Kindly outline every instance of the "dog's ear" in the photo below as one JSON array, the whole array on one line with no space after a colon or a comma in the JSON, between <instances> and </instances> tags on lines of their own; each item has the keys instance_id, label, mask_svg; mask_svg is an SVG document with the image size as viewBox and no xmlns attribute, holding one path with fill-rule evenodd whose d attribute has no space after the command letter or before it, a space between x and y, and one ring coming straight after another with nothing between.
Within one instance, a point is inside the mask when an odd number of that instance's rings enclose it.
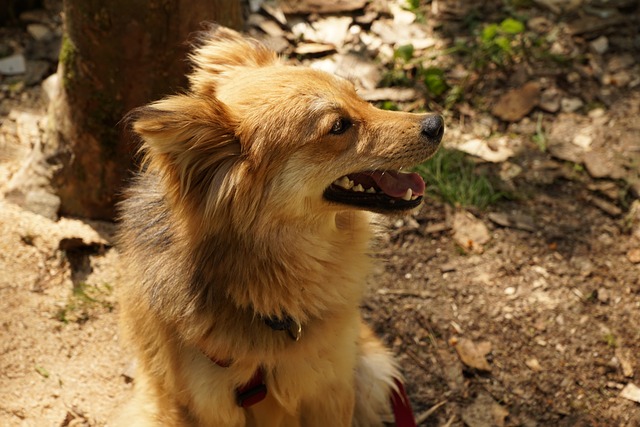
<instances>
[{"instance_id":1,"label":"dog's ear","mask_svg":"<svg viewBox=\"0 0 640 427\"><path fill-rule=\"evenodd\" d=\"M228 184L230 171L240 158L241 148L235 134L237 123L224 104L215 98L207 99L186 95L176 95L134 110L126 118L132 129L142 140L141 150L146 168L160 174L172 195L182 201L201 201L206 199L207 209L215 209L214 205L230 191Z\"/></svg>"},{"instance_id":2,"label":"dog's ear","mask_svg":"<svg viewBox=\"0 0 640 427\"><path fill-rule=\"evenodd\" d=\"M213 93L219 80L224 78L235 69L242 67L262 67L276 64L278 60L276 53L254 39L244 37L237 32L227 28L215 25L211 25L208 29L198 33L193 53L189 56L195 68L189 76L191 90L200 94Z\"/></svg>"}]
</instances>

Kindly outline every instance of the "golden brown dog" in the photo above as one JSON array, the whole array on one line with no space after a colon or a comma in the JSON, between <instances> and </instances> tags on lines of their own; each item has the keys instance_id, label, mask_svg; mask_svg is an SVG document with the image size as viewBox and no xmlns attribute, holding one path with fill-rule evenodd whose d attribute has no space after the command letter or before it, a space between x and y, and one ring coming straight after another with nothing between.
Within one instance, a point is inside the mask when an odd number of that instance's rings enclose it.
<instances>
[{"instance_id":1,"label":"golden brown dog","mask_svg":"<svg viewBox=\"0 0 640 427\"><path fill-rule=\"evenodd\" d=\"M194 65L188 93L172 96L132 112L131 127L140 136L146 164L121 207L121 248L130 273L121 295L122 323L138 362L134 397L120 421L125 425L192 426L379 426L391 412L390 397L399 374L389 353L362 322L358 309L369 268L373 213L398 213L420 205L425 184L417 174L399 172L432 156L439 144L444 129L441 116L380 111L359 98L350 82L319 71L283 65L271 50L230 30L217 27L204 32L192 56Z\"/></svg>"}]
</instances>

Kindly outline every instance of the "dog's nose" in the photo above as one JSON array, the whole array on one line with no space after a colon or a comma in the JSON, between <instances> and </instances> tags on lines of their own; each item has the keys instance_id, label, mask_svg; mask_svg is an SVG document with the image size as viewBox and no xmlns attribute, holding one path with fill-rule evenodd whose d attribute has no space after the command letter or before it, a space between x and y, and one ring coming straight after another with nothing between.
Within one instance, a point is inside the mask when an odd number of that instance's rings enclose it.
<instances>
[{"instance_id":1,"label":"dog's nose","mask_svg":"<svg viewBox=\"0 0 640 427\"><path fill-rule=\"evenodd\" d=\"M429 115L424 118L421 123L421 133L431 141L434 142L439 142L442 138L444 131L444 121L441 115L433 114L435 115Z\"/></svg>"}]
</instances>

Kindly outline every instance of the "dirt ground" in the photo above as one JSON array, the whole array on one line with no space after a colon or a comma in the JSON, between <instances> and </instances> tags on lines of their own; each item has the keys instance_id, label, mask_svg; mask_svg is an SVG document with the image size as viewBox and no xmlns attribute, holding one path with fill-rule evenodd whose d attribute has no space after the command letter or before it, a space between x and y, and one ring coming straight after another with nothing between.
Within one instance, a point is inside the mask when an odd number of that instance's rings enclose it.
<instances>
[{"instance_id":1,"label":"dirt ground","mask_svg":"<svg viewBox=\"0 0 640 427\"><path fill-rule=\"evenodd\" d=\"M484 208L454 207L441 201L433 191L415 215L391 219L381 239L362 313L397 356L407 380L408 392L421 426L620 426L640 427L640 272L640 123L640 63L639 8L630 2L575 1L585 8L561 13L552 9L562 2L540 1L530 12L528 27L534 26L533 17L559 23L558 43L583 55L574 68L553 74L546 67L530 64L511 75L498 75L472 87L474 94L499 105L502 93L533 80L560 93L558 110L539 102L516 120L497 120L498 112L466 100L445 113L448 127L444 145L452 148L477 139L498 154L506 146L511 154L498 159L476 152L477 171L491 173L513 196ZM41 206L19 191L21 181L31 179L27 168L36 162L46 124L46 99L38 77L28 84L5 76L0 81L0 307L0 426L102 426L132 393L131 356L120 344L113 289L120 285L121 260L113 241L114 224L67 218L50 218L31 212ZM425 24L428 36L436 39L434 49L445 49L449 33L461 25L459 2L439 2L449 14L440 26ZM598 32L587 36L569 25L596 16L603 23L607 16L583 14L582 10L611 11L626 18L598 27ZM26 46L25 53L38 51L24 23L0 29L10 48ZM60 23L55 7L48 7L48 23L54 42ZM262 12L252 22L254 33L275 15ZM594 41L603 36L609 41L609 50L594 52ZM302 45L290 43L283 51L293 55ZM305 15L305 22L323 23L318 15ZM544 129L546 147L540 147L540 123ZM313 65L314 61L297 52L301 62ZM394 14L376 12L379 21ZM570 104L578 98L583 104L575 110ZM351 12L365 17L370 10Z\"/></svg>"}]
</instances>

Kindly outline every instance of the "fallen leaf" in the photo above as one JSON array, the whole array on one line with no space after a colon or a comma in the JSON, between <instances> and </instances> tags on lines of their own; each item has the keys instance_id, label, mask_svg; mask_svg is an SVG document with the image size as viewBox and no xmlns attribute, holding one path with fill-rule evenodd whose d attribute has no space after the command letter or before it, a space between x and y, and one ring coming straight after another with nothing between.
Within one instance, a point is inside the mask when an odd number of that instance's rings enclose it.
<instances>
[{"instance_id":1,"label":"fallen leaf","mask_svg":"<svg viewBox=\"0 0 640 427\"><path fill-rule=\"evenodd\" d=\"M540 87L538 83L534 82L529 82L519 88L513 89L502 96L493 107L491 111L493 115L507 122L515 122L519 121L527 115L539 103L540 95Z\"/></svg>"},{"instance_id":2,"label":"fallen leaf","mask_svg":"<svg viewBox=\"0 0 640 427\"><path fill-rule=\"evenodd\" d=\"M461 337L455 346L456 351L464 365L480 371L488 372L491 371L491 367L488 363L485 357L487 353L486 343L484 346L480 346L468 339L462 338ZM489 350L490 352L490 345Z\"/></svg>"},{"instance_id":3,"label":"fallen leaf","mask_svg":"<svg viewBox=\"0 0 640 427\"><path fill-rule=\"evenodd\" d=\"M454 214L452 225L454 233L453 237L455 242L465 250L470 252L479 253L483 253L483 245L489 242L491 238L488 228L483 222L467 211L459 211Z\"/></svg>"}]
</instances>

